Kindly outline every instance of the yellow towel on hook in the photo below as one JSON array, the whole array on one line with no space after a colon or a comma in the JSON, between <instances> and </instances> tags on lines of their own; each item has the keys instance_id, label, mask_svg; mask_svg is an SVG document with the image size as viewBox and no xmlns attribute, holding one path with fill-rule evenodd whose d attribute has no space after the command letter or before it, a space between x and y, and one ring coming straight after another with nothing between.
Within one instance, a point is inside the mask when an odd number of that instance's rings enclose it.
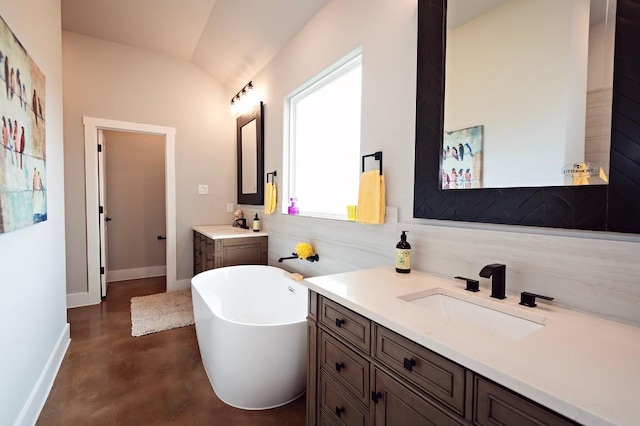
<instances>
[{"instance_id":1,"label":"yellow towel on hook","mask_svg":"<svg viewBox=\"0 0 640 426\"><path fill-rule=\"evenodd\" d=\"M271 182L267 182L265 188L264 212L267 215L275 213L276 207L276 188L275 183Z\"/></svg>"},{"instance_id":2,"label":"yellow towel on hook","mask_svg":"<svg viewBox=\"0 0 640 426\"><path fill-rule=\"evenodd\" d=\"M385 186L384 175L381 175L379 170L373 170L362 173L360 180L358 201L356 215L356 222L371 224L384 224L385 220Z\"/></svg>"}]
</instances>

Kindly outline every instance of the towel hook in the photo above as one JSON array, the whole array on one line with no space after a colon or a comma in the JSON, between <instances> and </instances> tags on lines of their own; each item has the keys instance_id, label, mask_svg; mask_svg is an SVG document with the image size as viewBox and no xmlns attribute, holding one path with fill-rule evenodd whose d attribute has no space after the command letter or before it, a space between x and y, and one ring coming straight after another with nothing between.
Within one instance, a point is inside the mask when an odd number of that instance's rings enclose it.
<instances>
[{"instance_id":1,"label":"towel hook","mask_svg":"<svg viewBox=\"0 0 640 426\"><path fill-rule=\"evenodd\" d=\"M277 171L273 171L266 174L266 180L268 184L269 182L269 177L271 174L272 178L272 183L276 182L275 181L275 176L277 176Z\"/></svg>"},{"instance_id":2,"label":"towel hook","mask_svg":"<svg viewBox=\"0 0 640 426\"><path fill-rule=\"evenodd\" d=\"M374 157L374 160L379 161L379 165L380 175L384 174L383 173L382 158L382 152L380 151L375 152L375 153L362 156L362 171L364 174L365 168L365 158L370 157Z\"/></svg>"}]
</instances>

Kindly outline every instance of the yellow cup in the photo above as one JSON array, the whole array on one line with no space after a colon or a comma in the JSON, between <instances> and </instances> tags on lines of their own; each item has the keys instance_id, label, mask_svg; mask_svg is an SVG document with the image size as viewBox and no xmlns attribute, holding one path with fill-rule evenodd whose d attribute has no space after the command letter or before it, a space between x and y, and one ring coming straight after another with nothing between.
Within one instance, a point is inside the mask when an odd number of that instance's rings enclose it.
<instances>
[{"instance_id":1,"label":"yellow cup","mask_svg":"<svg viewBox=\"0 0 640 426\"><path fill-rule=\"evenodd\" d=\"M347 205L347 219L350 221L355 221L356 215L356 206L354 205Z\"/></svg>"}]
</instances>

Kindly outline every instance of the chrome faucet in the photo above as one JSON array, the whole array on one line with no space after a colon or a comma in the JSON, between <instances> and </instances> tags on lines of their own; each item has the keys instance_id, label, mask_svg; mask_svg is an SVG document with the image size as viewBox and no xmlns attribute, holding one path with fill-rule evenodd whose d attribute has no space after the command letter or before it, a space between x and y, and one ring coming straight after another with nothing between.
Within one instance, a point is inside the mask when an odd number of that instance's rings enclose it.
<instances>
[{"instance_id":1,"label":"chrome faucet","mask_svg":"<svg viewBox=\"0 0 640 426\"><path fill-rule=\"evenodd\" d=\"M480 271L479 275L484 278L488 278L492 277L492 284L491 297L499 299L505 299L505 285L506 265L502 264L491 264L486 266Z\"/></svg>"}]
</instances>

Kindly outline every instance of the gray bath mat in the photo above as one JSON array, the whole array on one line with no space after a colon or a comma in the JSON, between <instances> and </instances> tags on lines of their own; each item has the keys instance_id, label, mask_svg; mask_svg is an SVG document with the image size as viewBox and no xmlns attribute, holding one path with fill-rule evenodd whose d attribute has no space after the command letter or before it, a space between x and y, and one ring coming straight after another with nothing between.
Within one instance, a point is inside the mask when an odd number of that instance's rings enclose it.
<instances>
[{"instance_id":1,"label":"gray bath mat","mask_svg":"<svg viewBox=\"0 0 640 426\"><path fill-rule=\"evenodd\" d=\"M182 327L194 324L193 312L191 294L190 290L184 291L161 293L146 296L134 297L131 300L131 332L132 336L136 337L154 333L170 329Z\"/></svg>"}]
</instances>

